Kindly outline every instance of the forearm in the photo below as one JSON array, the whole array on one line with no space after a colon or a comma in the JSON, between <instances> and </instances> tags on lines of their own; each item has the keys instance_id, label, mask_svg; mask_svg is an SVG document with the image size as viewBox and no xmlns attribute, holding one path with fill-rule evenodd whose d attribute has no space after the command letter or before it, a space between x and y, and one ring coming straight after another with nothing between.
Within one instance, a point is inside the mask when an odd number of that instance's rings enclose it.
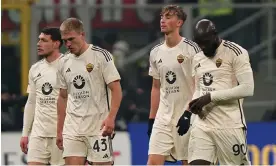
<instances>
[{"instance_id":1,"label":"forearm","mask_svg":"<svg viewBox=\"0 0 276 166\"><path fill-rule=\"evenodd\" d=\"M160 99L160 89L156 88L152 88L151 95L151 105L149 119L154 119L156 116L159 105Z\"/></svg>"},{"instance_id":2,"label":"forearm","mask_svg":"<svg viewBox=\"0 0 276 166\"><path fill-rule=\"evenodd\" d=\"M62 134L63 130L64 122L66 115L66 114L67 98L62 98L64 97L59 96L57 102L57 134Z\"/></svg>"},{"instance_id":3,"label":"forearm","mask_svg":"<svg viewBox=\"0 0 276 166\"><path fill-rule=\"evenodd\" d=\"M239 83L239 85L233 88L224 90L220 90L211 92L211 100L215 102L217 101L234 100L235 100L250 96L253 96L254 90L254 84L253 75L250 71L250 73L245 73L238 76L237 75L237 79Z\"/></svg>"},{"instance_id":4,"label":"forearm","mask_svg":"<svg viewBox=\"0 0 276 166\"><path fill-rule=\"evenodd\" d=\"M29 136L29 135L31 131L34 119L35 112L35 108L36 98L35 94L29 94L28 99L25 106L24 111L23 125L22 136L26 137Z\"/></svg>"},{"instance_id":5,"label":"forearm","mask_svg":"<svg viewBox=\"0 0 276 166\"><path fill-rule=\"evenodd\" d=\"M119 110L122 99L122 92L121 88L115 88L111 90L111 103L109 115L110 117L115 119L117 115L118 111Z\"/></svg>"}]
</instances>

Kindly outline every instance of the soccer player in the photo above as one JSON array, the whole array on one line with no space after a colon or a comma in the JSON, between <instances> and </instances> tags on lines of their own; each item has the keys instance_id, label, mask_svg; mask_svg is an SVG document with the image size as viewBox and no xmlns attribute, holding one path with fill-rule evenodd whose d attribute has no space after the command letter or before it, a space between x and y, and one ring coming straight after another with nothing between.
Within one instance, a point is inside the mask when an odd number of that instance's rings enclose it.
<instances>
[{"instance_id":1,"label":"soccer player","mask_svg":"<svg viewBox=\"0 0 276 166\"><path fill-rule=\"evenodd\" d=\"M37 44L37 51L39 56L44 58L33 65L32 66L29 71L29 82L27 90L28 94L28 99L24 111L24 116L22 136L20 143L21 149L27 156L28 165L44 165L48 164L55 165L63 165L64 161L62 157L62 152L56 145L57 107L57 100L59 91L59 87L57 87L57 66L61 56L60 49L62 45L61 34L60 36L59 28L44 28L39 35L39 40Z\"/></svg>"},{"instance_id":2,"label":"soccer player","mask_svg":"<svg viewBox=\"0 0 276 166\"><path fill-rule=\"evenodd\" d=\"M150 135L149 148L148 165L163 165L165 161L173 161L171 162L182 161L183 166L187 164L187 158L189 134L188 133L183 136L179 136L178 131L179 120L184 112L184 110L188 108L188 104L192 99L194 88L193 89L192 64L192 59L196 54L201 52L200 48L192 41L179 35L180 29L183 25L186 19L186 14L179 6L169 5L162 8L160 24L161 31L165 36L165 42L153 47L150 53L150 64L149 75L153 77L153 80L151 94L151 104L149 120L148 133ZM184 116L189 119L192 113L186 111Z\"/></svg>"},{"instance_id":3,"label":"soccer player","mask_svg":"<svg viewBox=\"0 0 276 166\"><path fill-rule=\"evenodd\" d=\"M214 23L209 20L203 19L196 24L194 31L194 40L204 52L204 55L195 56L193 62L193 76L195 77L196 89L195 94L196 98L189 103L190 110L196 114L201 114L201 116L196 116L193 125L189 142L189 164L194 165L208 165L213 161L216 155L220 165L250 165L247 151L246 134L246 125L242 106L243 98L253 95L254 89L254 84L252 70L250 65L248 52L236 43L224 40L219 37Z\"/></svg>"},{"instance_id":4,"label":"soccer player","mask_svg":"<svg viewBox=\"0 0 276 166\"><path fill-rule=\"evenodd\" d=\"M111 141L115 124L115 120L122 98L122 92L120 82L120 76L114 64L112 55L106 50L96 46L87 43L85 39L85 35L82 21L75 18L68 18L60 26L61 35L66 47L69 51L61 61L58 74L60 85L60 92L58 100L58 117L57 140L57 144L59 148L64 150L63 155L66 165L84 165L87 159L90 163L98 165L109 165L113 164L113 154Z\"/></svg>"}]
</instances>

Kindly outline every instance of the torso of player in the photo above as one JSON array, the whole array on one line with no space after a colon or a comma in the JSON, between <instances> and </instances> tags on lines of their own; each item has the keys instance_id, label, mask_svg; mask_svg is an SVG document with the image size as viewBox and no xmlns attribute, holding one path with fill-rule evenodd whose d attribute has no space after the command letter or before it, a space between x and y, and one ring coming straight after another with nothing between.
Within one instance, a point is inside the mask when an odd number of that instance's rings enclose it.
<instances>
[{"instance_id":1,"label":"torso of player","mask_svg":"<svg viewBox=\"0 0 276 166\"><path fill-rule=\"evenodd\" d=\"M200 96L202 96L213 91L230 89L237 86L237 81L234 73L233 62L234 57L242 53L242 48L234 43L227 41L223 40L218 49L216 54L214 58L209 58L204 55L201 55L194 58L194 63L193 67L195 72L195 80L199 83L200 91ZM212 102L204 107L203 106L203 110L207 115L206 119L202 120L197 115L194 123L202 126L214 128L236 128L245 127L245 122L242 108L242 104L243 100L241 99L239 100L232 100L217 102L216 103Z\"/></svg>"},{"instance_id":2,"label":"torso of player","mask_svg":"<svg viewBox=\"0 0 276 166\"><path fill-rule=\"evenodd\" d=\"M78 57L70 53L65 56L62 63L61 73L65 80L67 86L68 98L66 111L67 111L64 128L64 134L81 135L94 134L97 129L98 125L95 123L100 123L102 119L96 119L100 116L108 113L109 109L109 103L110 99L106 99L111 96L110 95L103 76L102 61L112 59L105 50L95 46L91 45L84 53Z\"/></svg>"},{"instance_id":3,"label":"torso of player","mask_svg":"<svg viewBox=\"0 0 276 166\"><path fill-rule=\"evenodd\" d=\"M160 92L160 101L158 111L156 117L156 122L160 121L166 124L171 123L176 124L179 118L188 105L188 101L190 101L192 97L193 89L192 70L192 59L195 53L194 54L195 49L198 53L200 50L195 43L187 39L183 38L179 44L173 48L169 48L164 44L157 45L152 51L154 56L152 59L155 66L158 71L161 85Z\"/></svg>"},{"instance_id":4,"label":"torso of player","mask_svg":"<svg viewBox=\"0 0 276 166\"><path fill-rule=\"evenodd\" d=\"M36 104L34 121L32 129L31 136L55 137L56 137L57 115L57 99L59 92L59 88L57 85L57 67L59 59L58 59L51 63L49 63L44 59L32 66L31 71L32 79L35 85L36 93Z\"/></svg>"}]
</instances>

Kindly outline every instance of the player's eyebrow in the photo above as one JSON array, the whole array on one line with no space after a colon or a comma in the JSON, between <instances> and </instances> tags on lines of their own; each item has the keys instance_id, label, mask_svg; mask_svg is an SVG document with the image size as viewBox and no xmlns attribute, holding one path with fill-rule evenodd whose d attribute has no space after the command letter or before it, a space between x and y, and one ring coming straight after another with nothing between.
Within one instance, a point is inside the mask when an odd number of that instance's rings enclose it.
<instances>
[{"instance_id":1,"label":"player's eyebrow","mask_svg":"<svg viewBox=\"0 0 276 166\"><path fill-rule=\"evenodd\" d=\"M49 41L47 39L43 37L39 37L38 39L44 41Z\"/></svg>"},{"instance_id":2,"label":"player's eyebrow","mask_svg":"<svg viewBox=\"0 0 276 166\"><path fill-rule=\"evenodd\" d=\"M75 39L75 37L70 37L68 38L64 38L61 40L67 41L71 41Z\"/></svg>"}]
</instances>

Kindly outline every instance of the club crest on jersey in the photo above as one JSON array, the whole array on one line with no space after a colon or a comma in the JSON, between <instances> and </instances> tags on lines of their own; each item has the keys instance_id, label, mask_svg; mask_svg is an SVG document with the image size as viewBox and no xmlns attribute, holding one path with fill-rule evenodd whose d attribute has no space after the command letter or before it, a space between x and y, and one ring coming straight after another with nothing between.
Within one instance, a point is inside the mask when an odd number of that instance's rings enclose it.
<instances>
[{"instance_id":1,"label":"club crest on jersey","mask_svg":"<svg viewBox=\"0 0 276 166\"><path fill-rule=\"evenodd\" d=\"M216 60L216 65L218 69L220 67L222 63L222 58L221 60L220 58Z\"/></svg>"},{"instance_id":2,"label":"club crest on jersey","mask_svg":"<svg viewBox=\"0 0 276 166\"><path fill-rule=\"evenodd\" d=\"M94 65L90 63L86 65L86 68L89 73L93 70L94 66Z\"/></svg>"},{"instance_id":3,"label":"club crest on jersey","mask_svg":"<svg viewBox=\"0 0 276 166\"><path fill-rule=\"evenodd\" d=\"M187 57L185 57L181 54L177 56L177 60L180 64L181 63L186 60Z\"/></svg>"}]
</instances>

